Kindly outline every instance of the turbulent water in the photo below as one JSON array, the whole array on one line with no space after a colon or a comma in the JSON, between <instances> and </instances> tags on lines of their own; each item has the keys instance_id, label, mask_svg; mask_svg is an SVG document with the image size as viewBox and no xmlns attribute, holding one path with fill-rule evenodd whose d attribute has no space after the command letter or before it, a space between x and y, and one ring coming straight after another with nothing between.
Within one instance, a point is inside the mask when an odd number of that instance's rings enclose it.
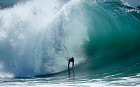
<instances>
[{"instance_id":1,"label":"turbulent water","mask_svg":"<svg viewBox=\"0 0 140 87\"><path fill-rule=\"evenodd\" d=\"M52 86L81 86L85 87L90 86L128 86L136 86L140 85L139 81L140 73L139 69L140 65L140 40L140 10L137 8L125 5L121 1L117 0L112 1L108 0L43 0L33 0L24 2L22 2L15 5L11 8L0 9L0 78L1 76L0 86L27 86ZM75 69L67 72L67 57L70 56L75 58Z\"/></svg>"}]
</instances>

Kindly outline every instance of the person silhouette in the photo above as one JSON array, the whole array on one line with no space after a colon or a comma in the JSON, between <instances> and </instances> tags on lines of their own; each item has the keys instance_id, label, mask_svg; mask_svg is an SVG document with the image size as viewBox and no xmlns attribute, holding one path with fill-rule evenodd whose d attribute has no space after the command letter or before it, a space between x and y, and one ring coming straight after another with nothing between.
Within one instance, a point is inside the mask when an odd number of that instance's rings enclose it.
<instances>
[{"instance_id":1,"label":"person silhouette","mask_svg":"<svg viewBox=\"0 0 140 87\"><path fill-rule=\"evenodd\" d=\"M74 68L74 58L73 57L69 59L68 60L68 70L69 68L70 62L72 62L72 68Z\"/></svg>"}]
</instances>

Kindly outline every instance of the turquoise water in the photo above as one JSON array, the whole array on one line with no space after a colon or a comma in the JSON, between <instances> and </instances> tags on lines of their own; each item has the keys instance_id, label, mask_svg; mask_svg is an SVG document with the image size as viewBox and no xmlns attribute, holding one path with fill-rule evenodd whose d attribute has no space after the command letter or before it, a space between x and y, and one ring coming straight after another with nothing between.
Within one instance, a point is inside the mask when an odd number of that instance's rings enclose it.
<instances>
[{"instance_id":1,"label":"turquoise water","mask_svg":"<svg viewBox=\"0 0 140 87\"><path fill-rule=\"evenodd\" d=\"M140 65L140 40L139 42L140 34L140 10L134 7L125 5L119 0L112 1L108 0L104 1L100 0L53 0L40 0L42 1L35 0L19 3L11 8L5 8L0 11L0 78L0 87L22 87L20 86L28 87L32 86L35 87L42 87L46 86L53 87L65 87L69 86L78 87L94 87L112 86L139 86L140 84L139 77L140 79L140 73L139 69ZM75 57L75 68L69 71L67 69L67 57Z\"/></svg>"}]
</instances>

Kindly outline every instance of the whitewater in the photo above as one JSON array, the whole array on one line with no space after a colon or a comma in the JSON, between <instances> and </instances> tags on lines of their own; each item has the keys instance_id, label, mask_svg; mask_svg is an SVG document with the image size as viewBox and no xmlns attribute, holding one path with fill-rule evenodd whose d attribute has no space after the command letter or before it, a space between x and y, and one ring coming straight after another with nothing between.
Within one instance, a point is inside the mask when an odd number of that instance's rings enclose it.
<instances>
[{"instance_id":1,"label":"whitewater","mask_svg":"<svg viewBox=\"0 0 140 87\"><path fill-rule=\"evenodd\" d=\"M20 2L9 8L5 8L0 10L0 86L3 87L32 87L42 87L46 86L53 87L65 87L69 86L76 87L94 87L92 86L100 87L131 86L140 86L140 73L139 69L140 65L140 40L140 10L136 7L124 3L124 0L59 0L28 0L24 2ZM67 70L68 64L67 57L74 57L75 61L75 68L71 70Z\"/></svg>"}]
</instances>

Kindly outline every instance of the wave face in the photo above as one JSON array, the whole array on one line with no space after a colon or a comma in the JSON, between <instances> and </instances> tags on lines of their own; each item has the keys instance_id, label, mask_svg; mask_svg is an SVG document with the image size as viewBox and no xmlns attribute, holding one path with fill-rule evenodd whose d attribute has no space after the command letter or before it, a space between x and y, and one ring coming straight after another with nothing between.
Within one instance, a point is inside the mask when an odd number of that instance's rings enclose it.
<instances>
[{"instance_id":1,"label":"wave face","mask_svg":"<svg viewBox=\"0 0 140 87\"><path fill-rule=\"evenodd\" d=\"M2 66L2 70L0 73L6 73L12 74L16 77L23 77L39 75L48 74L59 72L67 69L67 63L66 56L74 56L77 65L83 61L84 61L90 65L88 68L92 70L96 70L100 69L104 70L121 69L128 68L134 65L139 66L140 46L139 47L140 41L139 42L140 34L140 13L134 8L127 6L123 5L121 1L117 1L87 0L73 0L69 1L57 0L43 0L39 1L37 0L33 0L25 3L20 3L12 8L6 9L0 11L0 59ZM65 49L65 45L68 50L68 55Z\"/></svg>"},{"instance_id":2,"label":"wave face","mask_svg":"<svg viewBox=\"0 0 140 87\"><path fill-rule=\"evenodd\" d=\"M89 3L84 3L85 8L86 7L85 12L87 16L87 21L86 25L88 29L88 33L90 41L86 43L85 48L85 53L87 54L88 58L88 60L92 61L92 65L89 68L93 70L98 69L108 72L108 70L124 70L124 69L128 70L136 69L135 72L138 69L140 61L140 40L139 42L140 34L140 13L134 8L123 5L121 1L107 1L103 2L99 2L92 5L87 4Z\"/></svg>"}]
</instances>

